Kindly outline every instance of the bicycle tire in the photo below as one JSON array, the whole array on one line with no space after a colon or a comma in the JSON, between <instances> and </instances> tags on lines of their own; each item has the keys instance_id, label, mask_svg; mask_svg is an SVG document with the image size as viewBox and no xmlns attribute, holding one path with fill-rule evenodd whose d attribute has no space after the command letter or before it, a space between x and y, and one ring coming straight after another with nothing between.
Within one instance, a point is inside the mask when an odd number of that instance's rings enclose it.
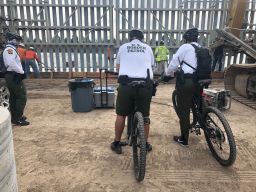
<instances>
[{"instance_id":1,"label":"bicycle tire","mask_svg":"<svg viewBox=\"0 0 256 192\"><path fill-rule=\"evenodd\" d=\"M194 108L192 104L192 107L190 111L190 128L194 127L195 126L197 121L196 120L196 113ZM178 111L177 96L177 90L174 90L172 94L172 97L173 107L178 117L179 117Z\"/></svg>"},{"instance_id":2,"label":"bicycle tire","mask_svg":"<svg viewBox=\"0 0 256 192\"><path fill-rule=\"evenodd\" d=\"M131 145L130 141L131 135L131 131L132 127L131 129L132 123L132 121L133 115L129 114L131 115L128 115L127 120L127 137L128 145Z\"/></svg>"},{"instance_id":3,"label":"bicycle tire","mask_svg":"<svg viewBox=\"0 0 256 192\"><path fill-rule=\"evenodd\" d=\"M204 129L205 136L208 146L214 157L222 166L230 166L235 162L236 156L236 146L233 134L228 122L225 117L221 112L221 111L214 107L209 106L205 108L203 115L203 119L205 123L205 131ZM218 142L225 143L228 138L229 152L228 158L225 159L220 156L216 150L214 146L214 144L211 139L215 138L213 137L217 137ZM214 123L208 114L212 113L216 115L216 116L222 124L224 128L225 134L217 125L215 121ZM210 128L212 129L211 134L206 130ZM214 124L214 128L210 127L213 125L210 125L210 121ZM226 139L225 137L226 134Z\"/></svg>"},{"instance_id":4,"label":"bicycle tire","mask_svg":"<svg viewBox=\"0 0 256 192\"><path fill-rule=\"evenodd\" d=\"M138 182L140 182L144 179L146 166L146 157L147 153L146 146L146 140L144 128L144 123L143 116L141 112L135 112L133 120L133 126L135 126L133 130L132 146L133 152L134 167L135 173L135 177Z\"/></svg>"}]
</instances>

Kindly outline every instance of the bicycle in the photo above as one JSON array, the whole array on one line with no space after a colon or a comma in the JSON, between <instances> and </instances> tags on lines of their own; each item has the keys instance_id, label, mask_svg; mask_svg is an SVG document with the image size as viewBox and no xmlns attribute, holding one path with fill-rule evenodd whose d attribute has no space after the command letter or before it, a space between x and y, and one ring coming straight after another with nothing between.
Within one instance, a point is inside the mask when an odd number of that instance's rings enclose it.
<instances>
[{"instance_id":1,"label":"bicycle","mask_svg":"<svg viewBox=\"0 0 256 192\"><path fill-rule=\"evenodd\" d=\"M228 122L225 117L220 110L214 107L207 105L204 101L202 94L203 88L207 88L211 81L212 80L208 79L206 80L202 80L198 81L200 88L200 93L198 96L196 95L193 96L191 111L190 124L190 128L191 132L195 132L197 136L201 134L200 128L204 131L205 138L209 148L213 155L216 160L223 166L231 166L235 162L236 156L236 146L233 134ZM174 90L172 96L173 106L178 116L177 95L177 90ZM229 149L226 157L223 149L227 147L223 144L227 144ZM219 148L220 152L217 151ZM220 128L224 128L223 130Z\"/></svg>"},{"instance_id":2,"label":"bicycle","mask_svg":"<svg viewBox=\"0 0 256 192\"><path fill-rule=\"evenodd\" d=\"M133 111L128 115L127 124L127 136L128 142L126 143L130 146L132 146L133 154L134 167L135 173L135 177L138 182L140 182L145 178L146 162L147 149L146 144L146 137L144 129L144 119L142 114L137 108L136 102L135 101L135 106ZM138 90L139 88L147 86L145 81L133 81L128 85L135 88L136 88L136 95L138 94Z\"/></svg>"}]
</instances>

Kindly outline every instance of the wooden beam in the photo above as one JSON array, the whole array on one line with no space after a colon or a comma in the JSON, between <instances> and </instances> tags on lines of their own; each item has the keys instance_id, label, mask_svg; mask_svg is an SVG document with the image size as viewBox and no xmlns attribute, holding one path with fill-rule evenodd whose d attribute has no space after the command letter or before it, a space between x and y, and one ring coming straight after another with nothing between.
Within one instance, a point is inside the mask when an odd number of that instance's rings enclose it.
<instances>
[{"instance_id":1,"label":"wooden beam","mask_svg":"<svg viewBox=\"0 0 256 192\"><path fill-rule=\"evenodd\" d=\"M228 24L228 25L231 29L231 33L237 37L239 37L240 33L240 30L237 29L241 29L244 19L246 8L248 4L248 0L232 0L231 2L230 11L229 9L230 14L230 18Z\"/></svg>"}]
</instances>

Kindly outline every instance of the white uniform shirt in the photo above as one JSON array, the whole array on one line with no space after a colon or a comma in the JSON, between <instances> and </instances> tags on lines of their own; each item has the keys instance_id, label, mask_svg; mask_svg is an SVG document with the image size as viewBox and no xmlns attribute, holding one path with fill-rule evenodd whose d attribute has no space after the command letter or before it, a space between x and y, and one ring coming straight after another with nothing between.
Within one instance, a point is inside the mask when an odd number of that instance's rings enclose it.
<instances>
[{"instance_id":1,"label":"white uniform shirt","mask_svg":"<svg viewBox=\"0 0 256 192\"><path fill-rule=\"evenodd\" d=\"M196 56L195 49L190 43L186 43L181 46L173 56L169 63L169 65L165 73L168 76L174 76L174 72L176 72L180 64L180 62L184 61L190 65L195 68L197 68L197 60ZM184 63L183 63L181 67L184 72L184 74L192 74L195 70L193 69L189 66ZM196 46L200 46L198 43L194 42L192 43L196 45Z\"/></svg>"},{"instance_id":2,"label":"white uniform shirt","mask_svg":"<svg viewBox=\"0 0 256 192\"><path fill-rule=\"evenodd\" d=\"M20 59L20 58L17 52L16 47L12 46L14 45L7 44L7 46L4 50L3 55L4 62L6 67L7 67L7 71L12 71L20 74L24 74L24 73Z\"/></svg>"},{"instance_id":3,"label":"white uniform shirt","mask_svg":"<svg viewBox=\"0 0 256 192\"><path fill-rule=\"evenodd\" d=\"M136 39L135 39L130 42L122 45L119 49L116 62L118 64L120 64L119 72L119 76L122 75L128 75L128 77L133 78L146 78L147 76L147 69L149 69L150 74L150 78L153 79L153 74L152 67L154 64L154 56L151 47L144 43Z\"/></svg>"}]
</instances>

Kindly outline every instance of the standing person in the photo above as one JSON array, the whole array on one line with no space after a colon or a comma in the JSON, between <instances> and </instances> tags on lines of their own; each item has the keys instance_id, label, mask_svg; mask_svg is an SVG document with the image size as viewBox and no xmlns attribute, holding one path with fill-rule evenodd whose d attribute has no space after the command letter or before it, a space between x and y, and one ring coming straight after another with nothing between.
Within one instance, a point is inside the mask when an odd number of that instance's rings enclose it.
<instances>
[{"instance_id":1,"label":"standing person","mask_svg":"<svg viewBox=\"0 0 256 192\"><path fill-rule=\"evenodd\" d=\"M174 141L178 143L183 146L188 146L189 131L190 123L190 110L192 103L192 99L193 95L197 93L197 88L196 83L193 79L193 74L195 70L182 62L185 62L192 66L192 67L197 68L197 60L196 56L195 49L191 44L193 44L200 47L201 46L197 43L198 37L198 28L193 28L188 30L184 33L183 38L185 42L177 51L173 56L165 73L166 76L173 76L174 72L178 70L179 65L181 65L181 70L184 72L177 72L176 86L177 94L177 98L178 114L180 121L180 128L181 132L180 136L173 136Z\"/></svg>"},{"instance_id":2,"label":"standing person","mask_svg":"<svg viewBox=\"0 0 256 192\"><path fill-rule=\"evenodd\" d=\"M130 114L134 108L134 103L136 102L139 111L142 112L144 119L144 125L146 138L148 138L149 133L150 121L149 115L150 109L150 105L152 94L152 84L147 85L139 88L131 87L128 83L138 80L145 81L146 84L148 75L147 71L149 71L150 79L153 80L153 73L152 68L154 64L154 56L151 47L146 44L142 42L143 38L143 33L139 30L134 29L129 32L130 42L123 44L119 49L117 56L116 67L119 72L118 83L119 81L118 93L116 103L116 113L117 115L115 123L115 137L114 142L111 143L111 149L118 154L122 154L122 150L120 142L123 130L124 130L126 116ZM148 151L153 150L151 145L147 140L146 146ZM138 94L135 92L138 91Z\"/></svg>"},{"instance_id":3,"label":"standing person","mask_svg":"<svg viewBox=\"0 0 256 192\"><path fill-rule=\"evenodd\" d=\"M213 58L212 71L215 71L216 64L218 63L218 70L219 72L222 71L222 66L223 50L223 45L216 47L213 54Z\"/></svg>"},{"instance_id":4,"label":"standing person","mask_svg":"<svg viewBox=\"0 0 256 192\"><path fill-rule=\"evenodd\" d=\"M4 63L7 69L5 76L6 83L10 93L10 110L12 123L18 125L24 126L29 125L29 123L23 115L27 99L26 94L26 88L23 82L24 76L25 76L22 67L19 55L17 51L17 48L19 44L22 39L22 37L15 33L10 33L10 32L6 34L7 42L7 44L3 54Z\"/></svg>"},{"instance_id":5,"label":"standing person","mask_svg":"<svg viewBox=\"0 0 256 192\"><path fill-rule=\"evenodd\" d=\"M164 41L162 40L161 39L160 44L157 48L156 46L155 53L156 65L156 69L155 73L158 75L162 74L167 67L169 52L168 48L164 45Z\"/></svg>"},{"instance_id":6,"label":"standing person","mask_svg":"<svg viewBox=\"0 0 256 192\"><path fill-rule=\"evenodd\" d=\"M34 48L35 47L28 47L30 48L26 51L26 55L25 60L26 58L25 67L25 72L27 77L29 76L30 70L30 66L32 67L34 74L35 78L39 78L40 77L39 68L38 70L38 65L36 64L36 60L39 65L41 62Z\"/></svg>"},{"instance_id":7,"label":"standing person","mask_svg":"<svg viewBox=\"0 0 256 192\"><path fill-rule=\"evenodd\" d=\"M20 43L17 49L18 54L19 54L23 70L25 71L25 65L26 51L25 45L22 43Z\"/></svg>"}]
</instances>

